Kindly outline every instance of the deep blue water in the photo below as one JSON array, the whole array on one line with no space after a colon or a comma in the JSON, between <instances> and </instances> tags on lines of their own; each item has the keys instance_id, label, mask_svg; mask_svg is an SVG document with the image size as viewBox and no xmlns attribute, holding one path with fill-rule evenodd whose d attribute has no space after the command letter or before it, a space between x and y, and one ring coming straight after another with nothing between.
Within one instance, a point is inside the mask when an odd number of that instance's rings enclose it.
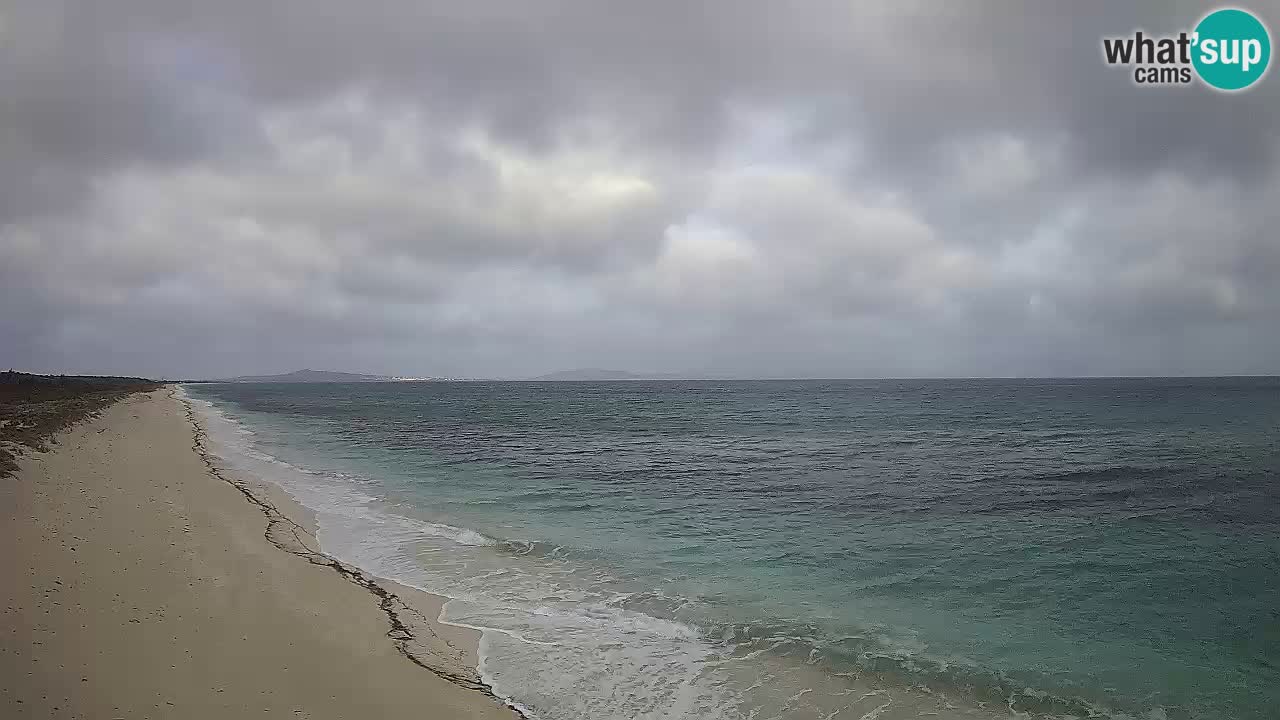
<instances>
[{"instance_id":1,"label":"deep blue water","mask_svg":"<svg viewBox=\"0 0 1280 720\"><path fill-rule=\"evenodd\" d=\"M315 484L325 547L429 590L456 597L448 618L486 628L485 671L497 690L539 717L782 717L900 717L1078 716L1262 719L1280 716L1280 379L1178 379L532 383L220 384L187 387L253 432L245 447L299 471L281 484Z\"/></svg>"}]
</instances>

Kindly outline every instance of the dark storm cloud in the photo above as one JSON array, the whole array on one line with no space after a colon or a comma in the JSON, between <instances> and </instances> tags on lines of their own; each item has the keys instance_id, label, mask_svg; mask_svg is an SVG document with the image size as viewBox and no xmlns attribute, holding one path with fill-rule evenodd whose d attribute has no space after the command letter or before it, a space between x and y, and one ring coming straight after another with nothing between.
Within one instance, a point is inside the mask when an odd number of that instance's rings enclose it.
<instances>
[{"instance_id":1,"label":"dark storm cloud","mask_svg":"<svg viewBox=\"0 0 1280 720\"><path fill-rule=\"evenodd\" d=\"M1280 88L1272 76L1247 93L1226 96L1198 87L1141 89L1101 60L1101 36L1187 29L1209 6L1082 3L1033 7L957 4L480 2L285 0L268 3L129 0L113 3L20 0L0 12L0 365L180 375L255 372L321 365L386 372L521 375L573 364L762 375L1082 374L1275 371L1280 353L1269 329L1280 303L1274 198L1280 195ZM1280 7L1253 6L1274 23Z\"/></svg>"},{"instance_id":2,"label":"dark storm cloud","mask_svg":"<svg viewBox=\"0 0 1280 720\"><path fill-rule=\"evenodd\" d=\"M175 47L125 27L101 22L102 4L54 3L16 2L0 7L0 191L0 220L39 213L77 202L98 174L135 163L172 165L196 160L244 142L245 123L235 118L235 103L210 104L218 88L202 83L203 77L181 77L182 58L171 52Z\"/></svg>"}]
</instances>

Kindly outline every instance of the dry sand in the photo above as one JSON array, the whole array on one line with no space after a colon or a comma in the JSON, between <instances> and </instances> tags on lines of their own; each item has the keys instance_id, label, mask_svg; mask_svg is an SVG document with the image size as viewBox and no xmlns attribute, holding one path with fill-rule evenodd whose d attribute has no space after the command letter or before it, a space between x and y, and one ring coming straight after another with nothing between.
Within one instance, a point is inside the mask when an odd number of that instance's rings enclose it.
<instances>
[{"instance_id":1,"label":"dry sand","mask_svg":"<svg viewBox=\"0 0 1280 720\"><path fill-rule=\"evenodd\" d=\"M19 458L17 476L0 479L0 520L6 542L0 561L0 718L338 718L515 719L474 677L474 632L435 623L441 599L370 579L317 553L305 520L282 496L211 469L187 407L168 390L130 396L92 420L60 435L53 451Z\"/></svg>"}]
</instances>

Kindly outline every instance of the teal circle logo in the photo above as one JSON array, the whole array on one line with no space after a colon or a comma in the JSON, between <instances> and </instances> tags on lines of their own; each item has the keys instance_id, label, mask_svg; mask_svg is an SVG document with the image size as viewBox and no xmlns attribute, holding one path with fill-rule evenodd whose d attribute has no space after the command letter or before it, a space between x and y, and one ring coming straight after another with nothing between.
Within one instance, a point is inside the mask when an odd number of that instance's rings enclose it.
<instances>
[{"instance_id":1,"label":"teal circle logo","mask_svg":"<svg viewBox=\"0 0 1280 720\"><path fill-rule=\"evenodd\" d=\"M1256 82L1265 74L1270 58L1270 38L1266 26L1250 12L1234 8L1218 9L1205 16L1195 28L1192 62L1200 78L1209 85L1220 90L1233 91L1247 88Z\"/></svg>"}]
</instances>

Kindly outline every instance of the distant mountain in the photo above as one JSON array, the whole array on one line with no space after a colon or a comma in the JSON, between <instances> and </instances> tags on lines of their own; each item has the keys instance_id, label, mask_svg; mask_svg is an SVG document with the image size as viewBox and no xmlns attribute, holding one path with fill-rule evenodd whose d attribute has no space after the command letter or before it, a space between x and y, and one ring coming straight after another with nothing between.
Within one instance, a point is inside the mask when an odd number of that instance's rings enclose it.
<instances>
[{"instance_id":1,"label":"distant mountain","mask_svg":"<svg viewBox=\"0 0 1280 720\"><path fill-rule=\"evenodd\" d=\"M357 382L375 382L391 380L391 377L331 371L322 371L307 369L303 369L283 374L255 376L244 376L226 379L221 382L268 383L334 383Z\"/></svg>"},{"instance_id":2,"label":"distant mountain","mask_svg":"<svg viewBox=\"0 0 1280 720\"><path fill-rule=\"evenodd\" d=\"M531 378L537 381L608 381L631 380L677 379L688 377L684 375L671 373L659 373L641 374L627 371L592 368L584 368L555 372Z\"/></svg>"}]
</instances>

